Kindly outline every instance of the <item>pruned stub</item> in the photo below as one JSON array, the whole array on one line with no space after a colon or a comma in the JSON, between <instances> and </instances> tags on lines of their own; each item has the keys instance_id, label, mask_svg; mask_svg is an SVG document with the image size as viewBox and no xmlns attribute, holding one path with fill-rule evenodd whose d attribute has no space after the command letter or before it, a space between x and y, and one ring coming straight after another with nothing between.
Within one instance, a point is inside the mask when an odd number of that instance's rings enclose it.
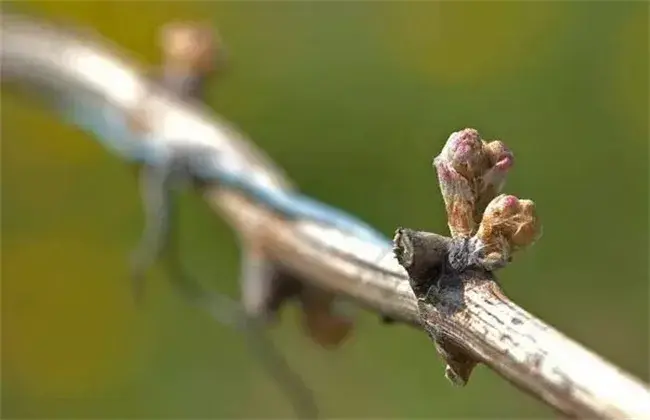
<instances>
[{"instance_id":1,"label":"pruned stub","mask_svg":"<svg viewBox=\"0 0 650 420\"><path fill-rule=\"evenodd\" d=\"M418 299L418 306L422 323L447 365L445 375L455 384L464 386L477 362L449 332L445 326L452 317L468 317L464 295L467 288L479 286L481 282L494 283L492 272L507 265L512 260L512 253L530 245L539 237L540 227L533 202L501 193L507 173L514 164L514 156L504 143L498 140L487 142L482 140L477 130L468 128L451 134L441 152L433 161L446 209L451 238L427 232L421 232L403 228L398 229L394 238L394 255L407 272L412 289Z\"/></svg>"}]
</instances>

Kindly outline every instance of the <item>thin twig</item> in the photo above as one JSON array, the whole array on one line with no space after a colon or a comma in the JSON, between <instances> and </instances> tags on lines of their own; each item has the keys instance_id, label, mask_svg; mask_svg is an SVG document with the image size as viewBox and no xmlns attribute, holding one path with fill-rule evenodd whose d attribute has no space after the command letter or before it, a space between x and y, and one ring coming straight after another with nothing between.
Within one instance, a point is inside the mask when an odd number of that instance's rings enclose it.
<instances>
[{"instance_id":1,"label":"thin twig","mask_svg":"<svg viewBox=\"0 0 650 420\"><path fill-rule=\"evenodd\" d=\"M650 419L650 392L647 386L543 322L508 299L488 271L481 270L464 272L461 285L449 299L458 303L458 310L446 311L432 306L424 322L406 272L393 257L390 242L380 245L367 239L350 237L339 239L337 229L306 220L294 220L284 217L240 190L211 186L204 191L204 197L216 212L224 216L241 236L257 243L270 255L314 285L344 296L381 315L425 329L438 331L447 341L446 352L456 352L455 359L483 363L512 383L566 415L578 417L619 419ZM136 65L92 37L81 39L40 23L11 33L6 31L3 23L2 57L14 76L20 76L39 83L55 84L58 89L91 91L129 114L145 93L151 100L146 102L154 130L161 138L180 132L187 133L187 143L214 141L249 171L267 181L270 186L279 181L276 167L228 124L201 106L174 99L163 90L148 83ZM91 56L100 57L112 66L104 66L104 77L90 78L89 71L99 69L81 61ZM74 66L60 57L75 57L80 59ZM29 79L44 72L50 80Z\"/></svg>"}]
</instances>

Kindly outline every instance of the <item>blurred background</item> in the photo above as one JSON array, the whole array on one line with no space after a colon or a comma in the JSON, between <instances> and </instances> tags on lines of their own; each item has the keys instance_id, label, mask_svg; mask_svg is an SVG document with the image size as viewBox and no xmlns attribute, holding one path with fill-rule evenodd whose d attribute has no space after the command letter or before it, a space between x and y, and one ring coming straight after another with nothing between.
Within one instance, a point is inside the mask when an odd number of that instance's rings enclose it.
<instances>
[{"instance_id":1,"label":"blurred background","mask_svg":"<svg viewBox=\"0 0 650 420\"><path fill-rule=\"evenodd\" d=\"M517 160L505 191L535 201L545 229L542 239L499 275L506 292L520 305L637 377L648 380L648 3L638 2L160 2L13 2L14 10L92 27L153 66L160 58L156 37L159 26L172 19L207 19L217 27L230 54L227 70L209 83L208 104L238 126L287 171L306 193L362 217L389 236L398 225L446 233L444 210L431 162L450 133L465 127L477 128L486 139L501 139L513 149ZM127 257L139 236L143 220L133 172L79 130L63 124L53 114L13 92L2 93L2 409L4 418L249 418L294 416L291 408L237 333L216 324L173 294L159 268L150 273L145 307L133 307L127 273ZM555 413L480 366L465 389L454 388L444 379L442 363L425 335L404 326L383 326L374 314L362 313L355 336L336 352L322 351L301 334L294 308L287 308L272 336L315 393L324 416L353 418L548 417ZM238 296L239 253L232 230L195 195L185 193L181 211L183 259L191 271L218 290Z\"/></svg>"}]
</instances>

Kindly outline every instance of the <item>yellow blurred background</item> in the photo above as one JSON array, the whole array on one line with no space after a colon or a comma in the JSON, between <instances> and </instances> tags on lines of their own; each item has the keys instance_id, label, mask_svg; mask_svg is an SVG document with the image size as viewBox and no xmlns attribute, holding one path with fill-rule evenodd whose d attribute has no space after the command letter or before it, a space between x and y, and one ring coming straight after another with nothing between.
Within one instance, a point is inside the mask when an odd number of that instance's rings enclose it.
<instances>
[{"instance_id":1,"label":"yellow blurred background","mask_svg":"<svg viewBox=\"0 0 650 420\"><path fill-rule=\"evenodd\" d=\"M155 39L159 26L172 19L208 19L220 32L230 56L227 72L209 84L209 105L237 125L289 172L307 194L356 214L390 236L398 225L446 233L444 209L430 161L452 131L474 126L488 139L499 138L513 149L517 161L505 191L535 201L545 229L543 238L499 275L506 292L522 306L636 376L648 381L648 4L641 2L216 2L23 1L10 4L13 9L92 28L154 65L160 58ZM5 418L249 418L294 416L290 406L247 349L241 336L215 323L173 295L159 269L149 275L147 303L139 310L132 304L126 261L143 224L133 173L77 128L66 126L49 111L12 92L2 93L2 410ZM325 417L437 418L458 417L549 417L554 413L484 368L478 368L466 389L453 388L443 377L443 366L426 336L404 326L382 326L374 314L363 313L355 337L334 353L317 348L302 335L292 307L272 333L276 342L314 391ZM232 230L189 192L183 196L181 214L183 259L192 272L216 289L237 296L239 253Z\"/></svg>"}]
</instances>

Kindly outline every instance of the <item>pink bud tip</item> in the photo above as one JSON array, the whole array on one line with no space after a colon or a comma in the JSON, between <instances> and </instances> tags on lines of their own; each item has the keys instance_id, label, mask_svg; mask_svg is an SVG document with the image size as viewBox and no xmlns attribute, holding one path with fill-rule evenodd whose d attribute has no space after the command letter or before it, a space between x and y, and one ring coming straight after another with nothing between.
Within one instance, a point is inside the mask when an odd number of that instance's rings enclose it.
<instances>
[{"instance_id":1,"label":"pink bud tip","mask_svg":"<svg viewBox=\"0 0 650 420\"><path fill-rule=\"evenodd\" d=\"M507 195L503 197L502 202L504 208L510 209L514 209L518 207L519 201L515 196L509 195Z\"/></svg>"},{"instance_id":2,"label":"pink bud tip","mask_svg":"<svg viewBox=\"0 0 650 420\"><path fill-rule=\"evenodd\" d=\"M495 165L495 169L499 171L507 171L513 166L514 162L513 156L510 154L506 154L499 158Z\"/></svg>"},{"instance_id":3,"label":"pink bud tip","mask_svg":"<svg viewBox=\"0 0 650 420\"><path fill-rule=\"evenodd\" d=\"M451 160L458 164L459 163L463 163L473 159L482 146L479 133L473 129L464 129L451 135L448 141L448 148Z\"/></svg>"},{"instance_id":4,"label":"pink bud tip","mask_svg":"<svg viewBox=\"0 0 650 420\"><path fill-rule=\"evenodd\" d=\"M513 165L514 161L514 156L508 147L502 142L498 140L489 142L485 146L485 150L489 157L492 165L496 170L500 171L504 171L508 169Z\"/></svg>"}]
</instances>

